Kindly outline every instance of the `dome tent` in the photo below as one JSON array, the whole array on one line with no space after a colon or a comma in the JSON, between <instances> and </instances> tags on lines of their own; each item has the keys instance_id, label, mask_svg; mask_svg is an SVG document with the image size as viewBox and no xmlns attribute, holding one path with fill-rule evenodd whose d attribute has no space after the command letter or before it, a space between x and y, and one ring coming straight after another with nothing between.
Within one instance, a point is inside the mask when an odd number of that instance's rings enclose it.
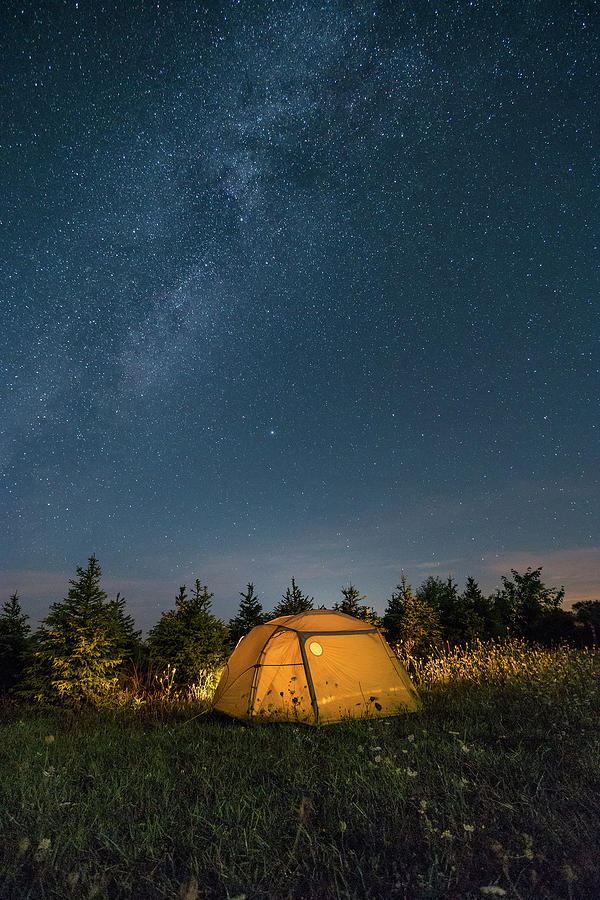
<instances>
[{"instance_id":1,"label":"dome tent","mask_svg":"<svg viewBox=\"0 0 600 900\"><path fill-rule=\"evenodd\" d=\"M368 623L337 611L315 610L291 616L283 616L253 628L236 646L221 676L213 702L213 709L242 719L257 718L273 721L292 721L313 724L337 722L346 717L376 716L385 717L421 708L418 695L406 672L377 628Z\"/></svg>"}]
</instances>

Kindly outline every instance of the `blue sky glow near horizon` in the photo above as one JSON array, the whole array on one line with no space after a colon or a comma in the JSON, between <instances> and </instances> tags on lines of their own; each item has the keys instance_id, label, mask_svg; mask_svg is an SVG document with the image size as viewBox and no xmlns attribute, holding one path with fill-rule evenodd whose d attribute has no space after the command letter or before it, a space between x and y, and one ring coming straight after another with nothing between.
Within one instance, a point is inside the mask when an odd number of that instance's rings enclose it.
<instances>
[{"instance_id":1,"label":"blue sky glow near horizon","mask_svg":"<svg viewBox=\"0 0 600 900\"><path fill-rule=\"evenodd\" d=\"M56 0L3 6L0 160L3 188L0 234L2 327L0 602L17 589L26 612L41 617L92 553L99 558L107 591L124 593L140 627L149 628L172 603L179 585L200 578L215 594L214 613L230 617L250 580L267 610L273 607L293 577L319 604L334 605L341 586L353 582L381 612L403 569L414 587L431 574L463 580L471 573L490 592L511 569L542 566L546 583L566 588L567 600L600 599L599 392L599 8L597 3L411 2L132 2L122 5Z\"/></svg>"}]
</instances>

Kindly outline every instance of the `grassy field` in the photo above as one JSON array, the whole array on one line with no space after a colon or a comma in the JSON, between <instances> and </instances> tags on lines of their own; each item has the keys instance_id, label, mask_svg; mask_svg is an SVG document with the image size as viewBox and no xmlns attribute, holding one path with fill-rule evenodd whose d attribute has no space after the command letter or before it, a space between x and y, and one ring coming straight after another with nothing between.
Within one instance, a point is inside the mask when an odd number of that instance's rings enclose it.
<instances>
[{"instance_id":1,"label":"grassy field","mask_svg":"<svg viewBox=\"0 0 600 900\"><path fill-rule=\"evenodd\" d=\"M600 898L600 672L598 656L574 651L529 651L517 644L483 647L444 656L412 669L425 705L420 713L387 720L362 720L318 728L289 725L242 725L194 715L193 707L174 703L80 713L6 706L0 727L0 895L4 898L247 898L406 898L412 900L431 898Z\"/></svg>"}]
</instances>

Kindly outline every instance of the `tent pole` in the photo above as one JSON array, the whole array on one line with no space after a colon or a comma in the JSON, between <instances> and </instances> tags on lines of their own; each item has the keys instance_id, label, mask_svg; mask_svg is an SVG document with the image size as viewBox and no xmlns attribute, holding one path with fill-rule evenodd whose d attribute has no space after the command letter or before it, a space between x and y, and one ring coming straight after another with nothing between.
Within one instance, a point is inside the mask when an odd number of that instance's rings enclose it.
<instances>
[{"instance_id":1,"label":"tent pole","mask_svg":"<svg viewBox=\"0 0 600 900\"><path fill-rule=\"evenodd\" d=\"M297 632L301 654L304 666L305 672L316 724L319 724L319 711L311 673L306 653L304 636L301 632Z\"/></svg>"}]
</instances>

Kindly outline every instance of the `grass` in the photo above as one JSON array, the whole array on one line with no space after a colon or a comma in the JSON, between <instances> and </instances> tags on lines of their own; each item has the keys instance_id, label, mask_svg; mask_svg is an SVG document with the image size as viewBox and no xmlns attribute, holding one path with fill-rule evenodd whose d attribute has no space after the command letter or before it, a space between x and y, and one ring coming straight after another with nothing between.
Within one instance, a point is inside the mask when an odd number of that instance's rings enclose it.
<instances>
[{"instance_id":1,"label":"grass","mask_svg":"<svg viewBox=\"0 0 600 900\"><path fill-rule=\"evenodd\" d=\"M7 898L244 898L354 898L405 898L411 900L497 896L559 900L600 897L600 689L598 657L581 651L535 651L515 643L444 654L424 665L408 659L425 705L420 713L387 720L358 720L320 728L285 725L240 725L196 714L190 703L74 713L61 709L6 708L0 729L0 896Z\"/></svg>"}]
</instances>

